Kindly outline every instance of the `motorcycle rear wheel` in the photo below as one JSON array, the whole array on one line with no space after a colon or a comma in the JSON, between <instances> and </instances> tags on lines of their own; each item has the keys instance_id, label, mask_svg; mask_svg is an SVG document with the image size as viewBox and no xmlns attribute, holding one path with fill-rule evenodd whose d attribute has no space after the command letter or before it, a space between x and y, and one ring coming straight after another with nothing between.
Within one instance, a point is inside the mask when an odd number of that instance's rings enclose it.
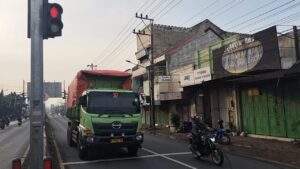
<instances>
[{"instance_id":1,"label":"motorcycle rear wheel","mask_svg":"<svg viewBox=\"0 0 300 169\"><path fill-rule=\"evenodd\" d=\"M225 135L221 137L220 141L222 144L229 145L231 143L231 139L230 136Z\"/></svg>"}]
</instances>

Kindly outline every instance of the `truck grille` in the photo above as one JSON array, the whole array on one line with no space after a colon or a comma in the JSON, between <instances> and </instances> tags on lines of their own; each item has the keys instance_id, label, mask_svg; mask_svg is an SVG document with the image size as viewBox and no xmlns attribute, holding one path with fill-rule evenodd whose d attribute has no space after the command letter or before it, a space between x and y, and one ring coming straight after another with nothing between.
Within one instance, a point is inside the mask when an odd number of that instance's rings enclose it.
<instances>
[{"instance_id":1,"label":"truck grille","mask_svg":"<svg viewBox=\"0 0 300 169\"><path fill-rule=\"evenodd\" d=\"M112 127L112 123L93 123L94 133L97 136L111 136L112 133L115 136L122 136L123 132L125 136L132 135L136 135L136 132L138 124L137 122L133 122L131 123L121 123L121 127L119 129L115 129Z\"/></svg>"}]
</instances>

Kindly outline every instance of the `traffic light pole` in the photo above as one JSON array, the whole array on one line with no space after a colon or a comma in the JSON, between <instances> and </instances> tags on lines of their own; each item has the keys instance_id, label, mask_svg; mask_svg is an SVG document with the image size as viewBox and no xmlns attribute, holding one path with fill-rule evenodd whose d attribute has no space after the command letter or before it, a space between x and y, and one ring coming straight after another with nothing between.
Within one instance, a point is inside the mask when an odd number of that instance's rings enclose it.
<instances>
[{"instance_id":1,"label":"traffic light pole","mask_svg":"<svg viewBox=\"0 0 300 169\"><path fill-rule=\"evenodd\" d=\"M30 26L31 48L31 92L30 97L31 95L30 102L30 163L29 169L43 169L43 122L44 112L43 105L44 107L43 94L43 33L42 29L43 11L43 0L30 0Z\"/></svg>"}]
</instances>

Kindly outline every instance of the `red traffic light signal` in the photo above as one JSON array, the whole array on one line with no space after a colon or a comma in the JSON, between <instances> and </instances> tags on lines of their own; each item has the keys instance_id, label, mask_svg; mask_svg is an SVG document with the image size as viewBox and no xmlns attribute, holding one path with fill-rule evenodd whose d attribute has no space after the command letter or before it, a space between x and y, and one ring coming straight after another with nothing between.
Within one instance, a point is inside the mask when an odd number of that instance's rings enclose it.
<instances>
[{"instance_id":1,"label":"red traffic light signal","mask_svg":"<svg viewBox=\"0 0 300 169\"><path fill-rule=\"evenodd\" d=\"M44 18L43 23L44 21L44 26L43 37L44 39L57 37L62 35L62 32L63 24L61 20L61 16L63 12L63 10L61 6L59 4L55 3L45 3L44 6Z\"/></svg>"},{"instance_id":2,"label":"red traffic light signal","mask_svg":"<svg viewBox=\"0 0 300 169\"><path fill-rule=\"evenodd\" d=\"M59 14L59 10L56 6L52 6L50 9L50 14L51 18L55 19L56 18L57 18Z\"/></svg>"}]
</instances>

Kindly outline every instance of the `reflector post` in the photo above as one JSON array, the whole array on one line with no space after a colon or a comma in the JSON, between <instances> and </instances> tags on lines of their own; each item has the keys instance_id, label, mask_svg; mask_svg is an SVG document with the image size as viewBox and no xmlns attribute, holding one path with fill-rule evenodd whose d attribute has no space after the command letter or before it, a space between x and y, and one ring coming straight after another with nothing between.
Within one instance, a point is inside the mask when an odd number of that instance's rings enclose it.
<instances>
[{"instance_id":1,"label":"reflector post","mask_svg":"<svg viewBox=\"0 0 300 169\"><path fill-rule=\"evenodd\" d=\"M48 158L44 159L44 169L52 169L52 162L51 158Z\"/></svg>"},{"instance_id":2,"label":"reflector post","mask_svg":"<svg viewBox=\"0 0 300 169\"><path fill-rule=\"evenodd\" d=\"M21 159L14 159L12 162L12 169L21 169Z\"/></svg>"}]
</instances>

